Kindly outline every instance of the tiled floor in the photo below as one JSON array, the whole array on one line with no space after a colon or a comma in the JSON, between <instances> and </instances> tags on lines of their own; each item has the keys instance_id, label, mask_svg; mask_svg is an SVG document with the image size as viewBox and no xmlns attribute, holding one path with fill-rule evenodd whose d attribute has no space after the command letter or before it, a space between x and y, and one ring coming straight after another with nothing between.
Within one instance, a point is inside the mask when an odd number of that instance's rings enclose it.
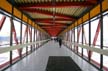
<instances>
[{"instance_id":1,"label":"tiled floor","mask_svg":"<svg viewBox=\"0 0 108 71\"><path fill-rule=\"evenodd\" d=\"M58 43L53 41L49 41L49 42L40 48L36 51L24 58L20 61L15 64L11 67L4 71L45 71L47 65L48 57L51 56L71 56L72 58L78 65L83 71L98 71L98 70L85 61L83 60L81 60L83 59L77 56L77 55L73 53L68 49L64 46L63 45L60 49Z\"/></svg>"}]
</instances>

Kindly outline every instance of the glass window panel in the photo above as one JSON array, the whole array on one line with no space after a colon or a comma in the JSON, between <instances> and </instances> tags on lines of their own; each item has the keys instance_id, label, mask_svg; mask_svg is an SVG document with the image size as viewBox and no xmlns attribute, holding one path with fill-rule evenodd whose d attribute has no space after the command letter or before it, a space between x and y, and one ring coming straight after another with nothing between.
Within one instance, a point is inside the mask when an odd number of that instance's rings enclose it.
<instances>
[{"instance_id":1,"label":"glass window panel","mask_svg":"<svg viewBox=\"0 0 108 71\"><path fill-rule=\"evenodd\" d=\"M24 24L22 24L22 44L25 44L26 42L26 37L28 36L25 36L26 25ZM26 52L26 48L25 46L22 50L22 54L25 54Z\"/></svg>"},{"instance_id":2,"label":"glass window panel","mask_svg":"<svg viewBox=\"0 0 108 71\"><path fill-rule=\"evenodd\" d=\"M16 45L18 44L15 42L18 42L14 40L17 38L18 40L19 45L20 43L20 24L21 26L20 22L19 22L15 20L13 20L14 27L16 32L16 38L14 38L14 32L13 35L13 44ZM19 56L18 50L16 49L17 50L13 50L12 55L13 59Z\"/></svg>"},{"instance_id":3,"label":"glass window panel","mask_svg":"<svg viewBox=\"0 0 108 71\"><path fill-rule=\"evenodd\" d=\"M10 52L8 52L0 54L0 65L1 65L9 61L10 59Z\"/></svg>"},{"instance_id":4,"label":"glass window panel","mask_svg":"<svg viewBox=\"0 0 108 71\"><path fill-rule=\"evenodd\" d=\"M32 41L34 41L34 28L32 28Z\"/></svg>"},{"instance_id":5,"label":"glass window panel","mask_svg":"<svg viewBox=\"0 0 108 71\"><path fill-rule=\"evenodd\" d=\"M82 45L88 45L89 39L89 32L88 34L89 30L89 24L88 23L84 25L84 31L83 38L83 42L84 44ZM82 50L85 52L83 52L86 57L88 57L87 49Z\"/></svg>"},{"instance_id":6,"label":"glass window panel","mask_svg":"<svg viewBox=\"0 0 108 71\"><path fill-rule=\"evenodd\" d=\"M10 21L9 17L6 17L5 21L0 31L0 48L5 48L9 46L10 46ZM9 61L10 57L10 52L8 52L0 54L0 65L1 65ZM0 21L2 19L3 15L1 13L0 16Z\"/></svg>"},{"instance_id":7,"label":"glass window panel","mask_svg":"<svg viewBox=\"0 0 108 71\"><path fill-rule=\"evenodd\" d=\"M104 45L103 49L107 49L108 51L108 32L107 34L108 30L108 14L104 16L103 19L103 47ZM104 54L103 59L103 65L108 68L108 56L105 56ZM108 12L107 11L107 13L108 13Z\"/></svg>"},{"instance_id":8,"label":"glass window panel","mask_svg":"<svg viewBox=\"0 0 108 71\"><path fill-rule=\"evenodd\" d=\"M77 28L75 28L75 42L77 42Z\"/></svg>"},{"instance_id":9,"label":"glass window panel","mask_svg":"<svg viewBox=\"0 0 108 71\"><path fill-rule=\"evenodd\" d=\"M79 37L79 44L82 44L82 29L81 29ZM80 46L78 52L81 53L82 49ZM78 27L81 28L81 27L82 26Z\"/></svg>"},{"instance_id":10,"label":"glass window panel","mask_svg":"<svg viewBox=\"0 0 108 71\"><path fill-rule=\"evenodd\" d=\"M74 43L74 30L72 30L72 43ZM72 45L72 49L74 49L74 45Z\"/></svg>"},{"instance_id":11,"label":"glass window panel","mask_svg":"<svg viewBox=\"0 0 108 71\"><path fill-rule=\"evenodd\" d=\"M30 38L31 28L29 25L28 32L28 44L30 42ZM30 31L29 32L29 30L30 30Z\"/></svg>"},{"instance_id":12,"label":"glass window panel","mask_svg":"<svg viewBox=\"0 0 108 71\"><path fill-rule=\"evenodd\" d=\"M99 23L99 19L97 19L91 22L91 41L93 45L94 38L96 33L97 27ZM100 54L95 52L93 52L92 55L91 59L96 62L99 63L100 63ZM95 48L99 48L101 47L97 46L96 45L100 45L100 31L98 35L98 36L95 46ZM94 63L94 62L93 61L93 63Z\"/></svg>"}]
</instances>

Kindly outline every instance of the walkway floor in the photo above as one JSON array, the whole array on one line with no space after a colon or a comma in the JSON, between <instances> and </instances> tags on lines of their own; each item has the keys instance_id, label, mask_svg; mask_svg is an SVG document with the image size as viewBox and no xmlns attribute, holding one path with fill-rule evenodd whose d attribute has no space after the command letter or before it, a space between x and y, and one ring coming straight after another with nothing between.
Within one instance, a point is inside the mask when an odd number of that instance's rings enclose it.
<instances>
[{"instance_id":1,"label":"walkway floor","mask_svg":"<svg viewBox=\"0 0 108 71\"><path fill-rule=\"evenodd\" d=\"M58 43L53 41L49 41L49 42L40 48L36 51L32 53L18 62L16 63L12 66L6 70L4 71L45 71L47 64L47 63L49 56L71 56L72 58L78 65L82 70L83 71L99 71L87 62L75 54L64 46L63 45L60 49Z\"/></svg>"}]
</instances>

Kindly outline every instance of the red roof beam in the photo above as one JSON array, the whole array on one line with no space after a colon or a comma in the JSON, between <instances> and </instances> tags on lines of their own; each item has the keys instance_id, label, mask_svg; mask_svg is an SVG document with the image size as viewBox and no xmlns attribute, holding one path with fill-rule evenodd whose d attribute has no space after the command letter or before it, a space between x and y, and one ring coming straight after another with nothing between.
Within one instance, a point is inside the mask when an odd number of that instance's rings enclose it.
<instances>
[{"instance_id":1,"label":"red roof beam","mask_svg":"<svg viewBox=\"0 0 108 71\"><path fill-rule=\"evenodd\" d=\"M87 0L88 2L96 4L99 0Z\"/></svg>"},{"instance_id":2,"label":"red roof beam","mask_svg":"<svg viewBox=\"0 0 108 71\"><path fill-rule=\"evenodd\" d=\"M59 30L63 30L60 28L51 29L45 28L45 30L50 31L58 32ZM57 31L55 31L56 29Z\"/></svg>"},{"instance_id":3,"label":"red roof beam","mask_svg":"<svg viewBox=\"0 0 108 71\"><path fill-rule=\"evenodd\" d=\"M53 30L49 29L51 30L47 29L45 30L52 36L57 36L57 34L63 29L57 29L57 30L56 32L54 28Z\"/></svg>"},{"instance_id":4,"label":"red roof beam","mask_svg":"<svg viewBox=\"0 0 108 71\"><path fill-rule=\"evenodd\" d=\"M34 9L29 8L27 9L20 8L21 10L29 12L42 14L50 16L53 16L53 12L49 12L44 10ZM55 12L55 16L60 17L67 19L76 19L74 17L67 15L56 13Z\"/></svg>"},{"instance_id":5,"label":"red roof beam","mask_svg":"<svg viewBox=\"0 0 108 71\"><path fill-rule=\"evenodd\" d=\"M48 18L44 19L35 19L36 22L46 22L53 21L53 18ZM59 18L55 18L55 21L72 21L76 19L71 19Z\"/></svg>"},{"instance_id":6,"label":"red roof beam","mask_svg":"<svg viewBox=\"0 0 108 71\"><path fill-rule=\"evenodd\" d=\"M69 7L83 7L92 6L98 3L96 2L98 1L89 1L91 0L87 1L89 0L82 2L56 2L54 7L54 5L52 5L52 2L43 3L31 4L32 5L26 4L19 7L22 8L29 8L27 7L32 8L50 8L55 7L56 8Z\"/></svg>"},{"instance_id":7,"label":"red roof beam","mask_svg":"<svg viewBox=\"0 0 108 71\"><path fill-rule=\"evenodd\" d=\"M48 24L48 25L56 25L57 24L57 25L68 25L66 23L54 22L52 20L51 22L40 22L40 23L45 23L46 26ZM44 25L42 24L42 25ZM40 24L41 25L41 24Z\"/></svg>"},{"instance_id":8,"label":"red roof beam","mask_svg":"<svg viewBox=\"0 0 108 71\"><path fill-rule=\"evenodd\" d=\"M49 24L47 25L39 25L42 26L68 26L64 24Z\"/></svg>"},{"instance_id":9,"label":"red roof beam","mask_svg":"<svg viewBox=\"0 0 108 71\"><path fill-rule=\"evenodd\" d=\"M63 28L66 28L68 26L45 26L47 27L43 26L44 27L40 27L44 29L44 28L53 29L61 28L59 29Z\"/></svg>"},{"instance_id":10,"label":"red roof beam","mask_svg":"<svg viewBox=\"0 0 108 71\"><path fill-rule=\"evenodd\" d=\"M56 23L55 24L49 23L44 23L42 24L38 24L41 26L68 26L68 24L64 24Z\"/></svg>"}]
</instances>

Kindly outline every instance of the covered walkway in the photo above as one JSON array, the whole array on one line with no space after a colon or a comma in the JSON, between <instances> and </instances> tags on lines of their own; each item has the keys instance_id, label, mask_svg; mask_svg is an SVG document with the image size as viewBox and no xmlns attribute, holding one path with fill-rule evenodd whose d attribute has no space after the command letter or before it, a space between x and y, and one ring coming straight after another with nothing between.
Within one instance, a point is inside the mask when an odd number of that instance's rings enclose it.
<instances>
[{"instance_id":1,"label":"covered walkway","mask_svg":"<svg viewBox=\"0 0 108 71\"><path fill-rule=\"evenodd\" d=\"M69 71L69 69L75 68L75 70L78 69L78 71L99 71L97 70L104 71L108 71L108 0L2 0L2 2L0 2L0 71L50 71L54 71L51 69L57 69L61 68L61 69L66 67L67 68L60 71ZM58 43L54 41L55 39L62 40L62 44L63 42L62 48L59 48ZM55 66L52 65L55 64ZM63 62L66 61L68 62Z\"/></svg>"},{"instance_id":2,"label":"covered walkway","mask_svg":"<svg viewBox=\"0 0 108 71\"><path fill-rule=\"evenodd\" d=\"M83 71L99 71L97 69L84 60L71 51L63 45L62 48L59 48L59 46L57 42L53 41L49 41L48 43L41 47L36 51L35 51L29 55L13 65L7 69L5 70L8 71L45 71L47 64L49 56L68 56L72 57L72 58L78 65L82 70Z\"/></svg>"}]
</instances>

